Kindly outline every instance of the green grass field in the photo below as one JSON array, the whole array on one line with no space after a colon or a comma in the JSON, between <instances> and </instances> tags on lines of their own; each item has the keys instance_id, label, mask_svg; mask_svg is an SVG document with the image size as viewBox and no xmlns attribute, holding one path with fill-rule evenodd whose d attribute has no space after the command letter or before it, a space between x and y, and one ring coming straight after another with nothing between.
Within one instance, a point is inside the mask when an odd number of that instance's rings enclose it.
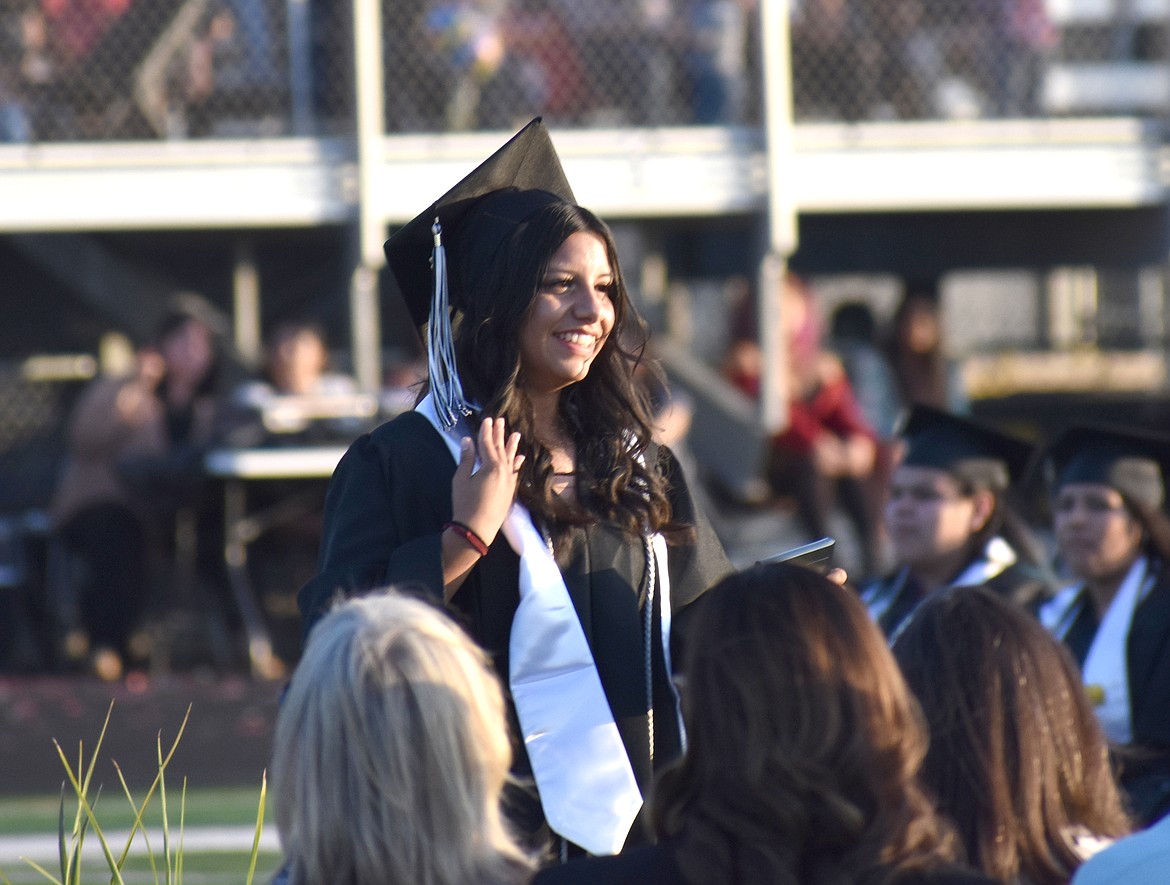
<instances>
[{"instance_id":1,"label":"green grass field","mask_svg":"<svg viewBox=\"0 0 1170 885\"><path fill-rule=\"evenodd\" d=\"M194 840L212 828L217 832L225 828L231 831L231 843L242 846L225 850L183 847L182 882L191 885L242 885L248 872L250 833L255 827L261 787L253 788L188 789L183 818L185 840ZM44 857L44 840L56 838L60 803L59 796L41 795L0 798L0 873L14 885L43 885L51 880L21 860L20 856L38 846L37 861L59 879L59 864L54 857ZM135 817L118 784L106 785L94 813L104 833L111 834L111 849L117 854L122 850L124 837ZM162 840L155 835L150 846L156 858L153 871L140 836L123 872L125 883L167 883ZM91 832L87 836L80 885L111 882L110 872L99 852L98 841ZM167 782L167 812L173 850L178 843L181 787ZM280 857L274 850L265 850L259 855L254 883L266 883L275 871ZM147 824L153 833L162 829L162 807L156 795L148 808ZM71 794L66 795L66 829L71 829L77 805ZM275 833L268 813L265 822L265 843L271 847ZM136 792L134 797L141 803L143 796Z\"/></svg>"}]
</instances>

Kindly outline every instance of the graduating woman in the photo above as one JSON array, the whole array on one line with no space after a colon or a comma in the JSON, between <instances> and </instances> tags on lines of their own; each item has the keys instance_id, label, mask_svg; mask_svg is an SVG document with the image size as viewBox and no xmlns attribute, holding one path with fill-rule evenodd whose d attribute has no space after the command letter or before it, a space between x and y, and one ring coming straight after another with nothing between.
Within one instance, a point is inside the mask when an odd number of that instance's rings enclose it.
<instances>
[{"instance_id":1,"label":"graduating woman","mask_svg":"<svg viewBox=\"0 0 1170 885\"><path fill-rule=\"evenodd\" d=\"M1034 454L1031 444L928 406L913 407L900 435L906 449L890 481L884 515L897 570L863 589L863 599L875 620L891 638L923 599L943 588L963 585L984 586L1030 609L1051 594L1051 583L1033 550L1035 545L1024 523L1006 499L1010 486L1022 476Z\"/></svg>"},{"instance_id":2,"label":"graduating woman","mask_svg":"<svg viewBox=\"0 0 1170 885\"><path fill-rule=\"evenodd\" d=\"M1121 780L1134 812L1144 826L1170 810L1170 573L1170 521L1163 509L1165 501L1164 466L1170 453L1170 439L1123 428L1076 426L1068 429L1051 444L1045 458L1050 480L1055 533L1062 563L1075 580L1040 610L1041 621L1068 646L1079 664L1098 718L1122 763Z\"/></svg>"},{"instance_id":3,"label":"graduating woman","mask_svg":"<svg viewBox=\"0 0 1170 885\"><path fill-rule=\"evenodd\" d=\"M418 325L428 324L429 392L416 408L355 441L339 465L328 490L319 574L301 591L300 604L306 631L337 593L363 593L384 584L421 585L461 614L473 636L491 653L508 685L518 722L518 771L531 767L540 804L516 802L509 811L516 823L536 834L546 820L554 833L594 854L621 850L657 767L681 752L681 728L671 676L672 617L731 570L711 527L697 510L674 456L651 442L651 412L633 377L646 332L627 295L611 233L597 217L576 205L546 131L537 119L386 244L391 268Z\"/></svg>"}]
</instances>

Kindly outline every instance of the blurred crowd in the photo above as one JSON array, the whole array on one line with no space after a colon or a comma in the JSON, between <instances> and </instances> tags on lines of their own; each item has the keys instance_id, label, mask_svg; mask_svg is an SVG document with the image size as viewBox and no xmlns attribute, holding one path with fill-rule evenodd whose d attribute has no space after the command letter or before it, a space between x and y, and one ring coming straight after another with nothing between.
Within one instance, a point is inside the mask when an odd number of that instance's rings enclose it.
<instances>
[{"instance_id":1,"label":"blurred crowd","mask_svg":"<svg viewBox=\"0 0 1170 885\"><path fill-rule=\"evenodd\" d=\"M411 407L426 368L411 356L390 362L383 391L363 393L351 376L332 368L327 329L311 317L291 316L274 323L265 338L262 363L249 367L234 351L226 334L227 323L220 311L196 293L180 293L169 305L150 339L135 345L115 333L106 337L100 373L74 396L62 427L60 452L47 454L53 464L43 505L45 522L16 529L5 558L18 565L5 598L3 657L6 670L91 671L105 679L118 679L128 670L240 667L245 660L238 603L230 597L225 569L223 491L204 463L211 450L342 447L379 420ZM248 539L255 552L248 567L281 659L294 662L299 650L299 622L292 595L315 567L327 470L319 476L254 484L246 492L250 513L268 513Z\"/></svg>"},{"instance_id":2,"label":"blurred crowd","mask_svg":"<svg viewBox=\"0 0 1170 885\"><path fill-rule=\"evenodd\" d=\"M0 142L265 136L346 131L352 126L351 9L315 0L302 10L271 0L5 0L0 3ZM560 126L736 125L758 122L762 84L759 0L607 0L586 4L554 0L386 0L383 4L387 132L506 129L539 113ZM1118 16L1066 37L1042 0L801 0L790 5L795 117L803 122L1034 116L1048 113L1043 96L1046 73L1054 60L1084 56L1086 62L1152 60L1165 54L1156 23Z\"/></svg>"},{"instance_id":3,"label":"blurred crowd","mask_svg":"<svg viewBox=\"0 0 1170 885\"><path fill-rule=\"evenodd\" d=\"M49 141L291 134L295 118L317 117L326 129L353 106L343 57L348 57L351 10L345 4L312 3L304 21L290 19L287 4L266 0L5 0L0 5L0 142ZM538 112L563 123L630 125L742 123L748 120L758 82L756 0L660 0L635 4L579 4L550 0L431 0L421 3L387 0L384 6L388 128L392 131L443 131L507 127Z\"/></svg>"}]
</instances>

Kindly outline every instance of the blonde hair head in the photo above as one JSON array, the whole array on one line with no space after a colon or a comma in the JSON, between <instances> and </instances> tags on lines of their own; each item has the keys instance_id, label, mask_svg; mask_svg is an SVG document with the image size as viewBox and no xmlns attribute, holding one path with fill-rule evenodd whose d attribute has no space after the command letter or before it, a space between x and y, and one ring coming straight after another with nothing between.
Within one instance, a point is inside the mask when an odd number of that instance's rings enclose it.
<instances>
[{"instance_id":1,"label":"blonde hair head","mask_svg":"<svg viewBox=\"0 0 1170 885\"><path fill-rule=\"evenodd\" d=\"M499 802L511 759L501 688L484 653L452 621L428 603L390 592L344 601L316 625L280 708L274 742L272 780L277 824L292 883L336 882L357 885L453 885L474 882L504 883L524 880L531 864L505 829Z\"/></svg>"}]
</instances>

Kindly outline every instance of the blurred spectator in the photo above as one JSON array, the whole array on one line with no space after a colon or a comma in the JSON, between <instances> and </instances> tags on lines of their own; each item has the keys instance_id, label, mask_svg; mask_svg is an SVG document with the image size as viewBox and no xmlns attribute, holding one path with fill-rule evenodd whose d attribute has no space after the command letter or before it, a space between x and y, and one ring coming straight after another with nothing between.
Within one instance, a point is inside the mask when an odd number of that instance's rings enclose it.
<instances>
[{"instance_id":1,"label":"blurred spectator","mask_svg":"<svg viewBox=\"0 0 1170 885\"><path fill-rule=\"evenodd\" d=\"M942 318L937 296L932 291L911 285L894 314L887 346L890 361L903 402L907 405L925 405L964 415L969 408L958 367L946 354Z\"/></svg>"},{"instance_id":2,"label":"blurred spectator","mask_svg":"<svg viewBox=\"0 0 1170 885\"><path fill-rule=\"evenodd\" d=\"M318 441L350 441L364 429L377 410L376 398L361 396L356 382L352 377L329 369L329 357L323 328L311 321L289 320L276 325L266 340L263 378L245 382L232 393L233 405L256 415L263 432L251 440L240 430L233 430L233 441L239 445L294 440L299 443Z\"/></svg>"},{"instance_id":3,"label":"blurred spectator","mask_svg":"<svg viewBox=\"0 0 1170 885\"><path fill-rule=\"evenodd\" d=\"M880 561L870 564L876 568L884 567L888 542L882 518L885 495L897 455L896 426L902 414L902 403L888 358L879 345L875 316L867 303L860 301L849 301L837 306L830 320L830 347L839 357L867 422L875 431L877 444L874 471L863 484L870 522L877 537L874 544L880 551Z\"/></svg>"},{"instance_id":4,"label":"blurred spectator","mask_svg":"<svg viewBox=\"0 0 1170 885\"><path fill-rule=\"evenodd\" d=\"M590 93L596 103L586 122L595 125L626 125L645 126L666 125L680 120L678 87L680 56L685 26L675 17L671 0L592 0L586 4L579 0L555 0L563 22L580 47L580 54L585 63Z\"/></svg>"},{"instance_id":5,"label":"blurred spectator","mask_svg":"<svg viewBox=\"0 0 1170 885\"><path fill-rule=\"evenodd\" d=\"M564 123L577 122L591 103L591 95L578 47L554 7L555 0L518 0L506 21L506 37L510 52L519 66L526 104L516 111L529 107L545 116L546 120L554 120Z\"/></svg>"},{"instance_id":6,"label":"blurred spectator","mask_svg":"<svg viewBox=\"0 0 1170 885\"><path fill-rule=\"evenodd\" d=\"M784 563L758 566L724 579L698 602L686 636L682 709L689 743L682 761L664 773L652 799L657 844L612 857L581 860L543 870L534 881L540 885L700 882L709 885L812 882L976 885L993 881L954 864L960 853L952 830L937 814L917 778L928 744L920 716L887 646L853 593L808 569Z\"/></svg>"},{"instance_id":7,"label":"blurred spectator","mask_svg":"<svg viewBox=\"0 0 1170 885\"><path fill-rule=\"evenodd\" d=\"M741 124L746 120L747 84L744 73L745 60L748 54L749 24L751 17L757 14L757 0L693 0L685 60L692 100L693 121L699 125Z\"/></svg>"},{"instance_id":8,"label":"blurred spectator","mask_svg":"<svg viewBox=\"0 0 1170 885\"><path fill-rule=\"evenodd\" d=\"M923 602L895 643L893 651L926 717L931 737L923 771L924 781L942 811L956 823L970 863L999 882L1026 882L1030 885L1064 885L1084 859L1131 829L1110 764L1107 745L1086 698L1074 661L1032 616L987 590L960 586Z\"/></svg>"},{"instance_id":9,"label":"blurred spectator","mask_svg":"<svg viewBox=\"0 0 1170 885\"><path fill-rule=\"evenodd\" d=\"M231 93L239 91L248 81L248 66L247 49L240 31L234 10L225 2L217 2L212 5L188 49L181 91L186 134L192 137L204 137L214 134L215 120L227 110L223 105L232 101Z\"/></svg>"},{"instance_id":10,"label":"blurred spectator","mask_svg":"<svg viewBox=\"0 0 1170 885\"><path fill-rule=\"evenodd\" d=\"M788 427L774 437L768 479L775 494L795 496L803 526L813 539L829 535L829 516L839 502L853 524L863 556L862 570L872 574L878 559L877 536L863 486L875 469L876 435L863 414L840 360L822 347L821 319L811 292L803 280L790 272L785 279L782 313L783 332L787 343ZM743 340L734 343L723 368L727 377L748 395L759 397L762 365L758 346L754 342Z\"/></svg>"},{"instance_id":11,"label":"blurred spectator","mask_svg":"<svg viewBox=\"0 0 1170 885\"><path fill-rule=\"evenodd\" d=\"M169 525L177 509L195 499L202 475L201 450L214 436L218 409L215 393L217 359L214 330L202 314L183 305L166 314L151 344L139 350L131 376L98 378L81 396L67 424L68 453L51 507L55 532L77 568L78 629L67 638L66 655L89 658L97 674L106 679L120 678L130 647L130 639L149 600L148 546L160 540L151 534L161 522Z\"/></svg>"},{"instance_id":12,"label":"blurred spectator","mask_svg":"<svg viewBox=\"0 0 1170 885\"><path fill-rule=\"evenodd\" d=\"M867 91L867 102L876 102L868 108L868 117L878 119L919 119L933 116L934 94L944 61L937 34L929 25L929 13L940 9L940 4L917 0L854 0L863 35L861 56L866 77L873 77L860 85Z\"/></svg>"},{"instance_id":13,"label":"blurred spectator","mask_svg":"<svg viewBox=\"0 0 1170 885\"><path fill-rule=\"evenodd\" d=\"M876 320L870 306L863 301L847 301L837 306L830 319L829 346L840 359L865 417L880 439L888 441L894 436L897 422L902 413L903 407L896 381L887 356L880 346Z\"/></svg>"},{"instance_id":14,"label":"blurred spectator","mask_svg":"<svg viewBox=\"0 0 1170 885\"><path fill-rule=\"evenodd\" d=\"M501 813L501 798L511 759L503 693L488 658L447 615L425 602L387 592L350 600L338 605L315 626L280 707L273 744L272 785L277 829L284 855L284 867L274 881L279 885L426 883L433 885L517 885L528 880L532 864L508 832Z\"/></svg>"},{"instance_id":15,"label":"blurred spectator","mask_svg":"<svg viewBox=\"0 0 1170 885\"><path fill-rule=\"evenodd\" d=\"M1031 116L1039 111L1044 59L1057 43L1057 35L1043 0L953 0L952 15L955 23L949 61L953 71L970 81L982 100L980 110L987 116Z\"/></svg>"},{"instance_id":16,"label":"blurred spectator","mask_svg":"<svg viewBox=\"0 0 1170 885\"><path fill-rule=\"evenodd\" d=\"M84 59L116 21L128 12L135 0L41 0L41 7L47 19L54 42L60 47L65 64L74 65Z\"/></svg>"},{"instance_id":17,"label":"blurred spectator","mask_svg":"<svg viewBox=\"0 0 1170 885\"><path fill-rule=\"evenodd\" d=\"M456 131L483 128L509 128L518 115L525 116L523 77L518 60L511 56L504 29L505 0L442 0L431 7L425 21L431 45L444 62L454 85L445 109L445 128Z\"/></svg>"},{"instance_id":18,"label":"blurred spectator","mask_svg":"<svg viewBox=\"0 0 1170 885\"><path fill-rule=\"evenodd\" d=\"M864 23L858 16L856 0L804 0L793 7L792 34L792 69L795 116L803 121L823 119L853 121L866 119L877 103L882 54L884 50L864 28Z\"/></svg>"},{"instance_id":19,"label":"blurred spectator","mask_svg":"<svg viewBox=\"0 0 1170 885\"><path fill-rule=\"evenodd\" d=\"M48 26L44 13L35 3L28 3L0 29L0 142L25 142L57 136L68 129L54 111L47 97L59 69L57 57L50 44Z\"/></svg>"},{"instance_id":20,"label":"blurred spectator","mask_svg":"<svg viewBox=\"0 0 1170 885\"><path fill-rule=\"evenodd\" d=\"M361 393L353 377L330 370L324 330L314 322L294 318L277 324L266 339L264 377L240 384L230 398L236 415L228 441L235 446L345 446L377 420L379 405L376 395ZM295 663L300 650L300 623L294 592L315 574L327 478L272 479L262 484L252 484L247 490L249 512L267 514L256 520L257 531L250 548L249 570L265 613L276 656L285 663Z\"/></svg>"},{"instance_id":21,"label":"blurred spectator","mask_svg":"<svg viewBox=\"0 0 1170 885\"><path fill-rule=\"evenodd\" d=\"M0 13L0 143L25 142L31 140L31 127L24 101L20 60L22 53L22 44L18 17Z\"/></svg>"}]
</instances>

